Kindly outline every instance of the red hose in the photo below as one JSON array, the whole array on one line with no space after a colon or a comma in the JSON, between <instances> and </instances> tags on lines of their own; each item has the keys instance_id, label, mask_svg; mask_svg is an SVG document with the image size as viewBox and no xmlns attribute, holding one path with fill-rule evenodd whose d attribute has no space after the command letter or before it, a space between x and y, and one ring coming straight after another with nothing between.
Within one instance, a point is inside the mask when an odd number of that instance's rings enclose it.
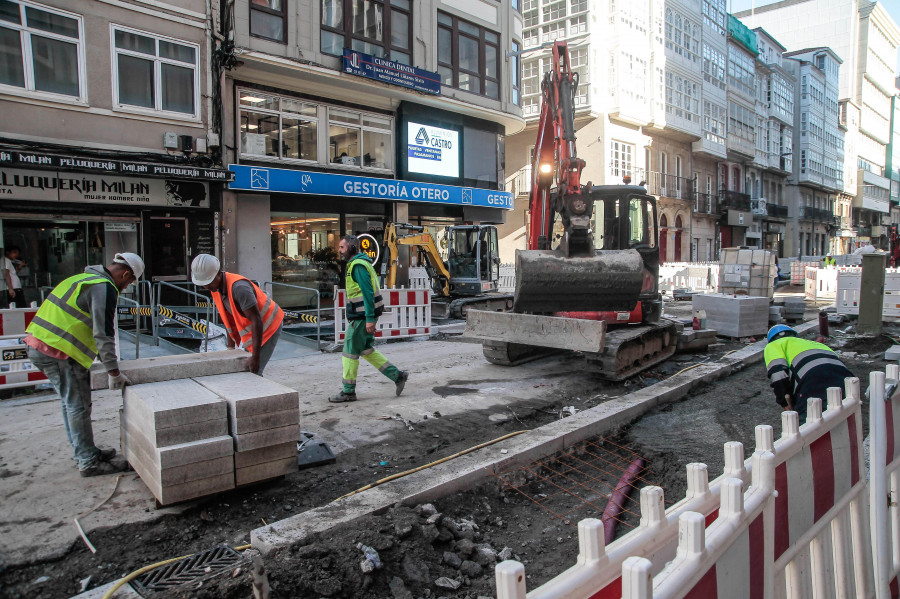
<instances>
[{"instance_id":1,"label":"red hose","mask_svg":"<svg viewBox=\"0 0 900 599\"><path fill-rule=\"evenodd\" d=\"M604 526L604 532L605 542L607 545L614 541L617 518L621 512L624 505L632 488L632 484L643 467L645 461L641 458L636 458L623 473L621 478L612 494L601 518Z\"/></svg>"}]
</instances>

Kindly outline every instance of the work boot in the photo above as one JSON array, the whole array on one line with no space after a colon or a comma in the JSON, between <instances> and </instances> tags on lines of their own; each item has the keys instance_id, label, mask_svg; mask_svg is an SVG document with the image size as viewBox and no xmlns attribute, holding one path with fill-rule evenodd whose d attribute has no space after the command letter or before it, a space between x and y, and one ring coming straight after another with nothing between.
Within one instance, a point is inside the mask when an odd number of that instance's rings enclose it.
<instances>
[{"instance_id":1,"label":"work boot","mask_svg":"<svg viewBox=\"0 0 900 599\"><path fill-rule=\"evenodd\" d=\"M357 400L356 392L350 393L346 393L343 391L335 395L328 398L328 401L332 403L339 403L352 402Z\"/></svg>"},{"instance_id":2,"label":"work boot","mask_svg":"<svg viewBox=\"0 0 900 599\"><path fill-rule=\"evenodd\" d=\"M396 396L400 396L404 388L405 384L408 379L409 374L405 371L400 371L397 381L395 382L396 388Z\"/></svg>"},{"instance_id":3,"label":"work boot","mask_svg":"<svg viewBox=\"0 0 900 599\"><path fill-rule=\"evenodd\" d=\"M125 469L125 465L108 462L98 461L94 466L81 470L79 474L83 477L90 477L121 472Z\"/></svg>"},{"instance_id":4,"label":"work boot","mask_svg":"<svg viewBox=\"0 0 900 599\"><path fill-rule=\"evenodd\" d=\"M113 448L99 448L99 454L98 459L102 462L109 462L116 454L116 450Z\"/></svg>"}]
</instances>

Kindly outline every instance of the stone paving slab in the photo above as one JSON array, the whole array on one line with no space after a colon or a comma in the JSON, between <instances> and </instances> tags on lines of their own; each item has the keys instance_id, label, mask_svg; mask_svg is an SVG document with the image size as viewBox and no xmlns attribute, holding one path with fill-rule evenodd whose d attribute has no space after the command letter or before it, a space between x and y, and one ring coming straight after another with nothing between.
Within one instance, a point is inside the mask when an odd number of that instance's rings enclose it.
<instances>
[{"instance_id":1,"label":"stone paving slab","mask_svg":"<svg viewBox=\"0 0 900 599\"><path fill-rule=\"evenodd\" d=\"M234 419L229 413L229 426L230 432L234 435L238 435L296 424L299 425L299 410L295 408L294 409L256 414L240 418Z\"/></svg>"},{"instance_id":2,"label":"stone paving slab","mask_svg":"<svg viewBox=\"0 0 900 599\"><path fill-rule=\"evenodd\" d=\"M249 367L249 354L241 350L222 351L144 358L133 360L120 360L119 365L120 371L124 373L134 385L164 381L247 371ZM108 378L105 368L98 363L91 368L91 388L95 390L108 389Z\"/></svg>"},{"instance_id":3,"label":"stone paving slab","mask_svg":"<svg viewBox=\"0 0 900 599\"><path fill-rule=\"evenodd\" d=\"M263 447L254 450L234 452L235 469L243 468L257 464L286 458L290 457L296 461L298 456L297 441L288 441L290 442Z\"/></svg>"},{"instance_id":4,"label":"stone paving slab","mask_svg":"<svg viewBox=\"0 0 900 599\"><path fill-rule=\"evenodd\" d=\"M230 416L234 419L240 419L254 415L289 410L299 410L299 395L297 391L248 372L193 378L196 382L220 397L228 403Z\"/></svg>"},{"instance_id":5,"label":"stone paving slab","mask_svg":"<svg viewBox=\"0 0 900 599\"><path fill-rule=\"evenodd\" d=\"M164 486L159 483L152 471L142 472L136 468L144 483L161 505L167 505L197 498L233 489L235 485L233 469L223 474L218 475L174 485Z\"/></svg>"},{"instance_id":6,"label":"stone paving slab","mask_svg":"<svg viewBox=\"0 0 900 599\"><path fill-rule=\"evenodd\" d=\"M300 438L300 426L298 424L237 435L233 435L235 442L235 452L241 452L258 449L269 446L282 444L292 441L296 443Z\"/></svg>"},{"instance_id":7,"label":"stone paving slab","mask_svg":"<svg viewBox=\"0 0 900 599\"><path fill-rule=\"evenodd\" d=\"M123 398L128 422L135 426L145 427L156 431L195 423L211 421L227 421L227 404L217 395L190 379L165 381L129 386L124 389ZM186 439L175 443L188 441L197 439ZM209 434L206 438L219 435Z\"/></svg>"},{"instance_id":8,"label":"stone paving slab","mask_svg":"<svg viewBox=\"0 0 900 599\"><path fill-rule=\"evenodd\" d=\"M289 474L297 470L298 466L296 457L292 457L266 462L243 468L235 468L234 473L236 486L240 486Z\"/></svg>"}]
</instances>

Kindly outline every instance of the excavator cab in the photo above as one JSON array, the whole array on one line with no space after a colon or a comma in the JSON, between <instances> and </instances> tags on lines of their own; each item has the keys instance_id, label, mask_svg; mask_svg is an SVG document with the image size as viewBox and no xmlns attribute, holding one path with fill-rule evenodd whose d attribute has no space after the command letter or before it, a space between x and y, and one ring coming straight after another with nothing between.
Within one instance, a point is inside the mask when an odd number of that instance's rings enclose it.
<instances>
[{"instance_id":1,"label":"excavator cab","mask_svg":"<svg viewBox=\"0 0 900 599\"><path fill-rule=\"evenodd\" d=\"M491 291L496 291L498 287L500 262L498 245L497 228L489 225L462 225L449 227L446 231L446 238L448 245L448 268L450 275L450 290L453 295L462 296L476 296Z\"/></svg>"}]
</instances>

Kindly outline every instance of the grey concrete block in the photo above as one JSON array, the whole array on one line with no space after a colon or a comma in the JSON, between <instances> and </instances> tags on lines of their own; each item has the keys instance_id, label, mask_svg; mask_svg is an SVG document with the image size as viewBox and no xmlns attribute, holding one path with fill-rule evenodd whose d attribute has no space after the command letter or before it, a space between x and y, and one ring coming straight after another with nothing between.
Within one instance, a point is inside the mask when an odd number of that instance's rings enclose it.
<instances>
[{"instance_id":1,"label":"grey concrete block","mask_svg":"<svg viewBox=\"0 0 900 599\"><path fill-rule=\"evenodd\" d=\"M195 354L156 357L133 360L124 360L119 362L120 369L135 385L139 384L239 372L248 370L249 353L241 350L228 350L216 352L207 352ZM106 372L102 365L95 365L91 370L91 385L94 390L107 388L108 380Z\"/></svg>"},{"instance_id":2,"label":"grey concrete block","mask_svg":"<svg viewBox=\"0 0 900 599\"><path fill-rule=\"evenodd\" d=\"M142 426L157 430L205 421L218 420L226 421L227 406L223 400L214 393L190 379L183 379L135 385L126 387L123 394L126 416L136 426L139 420ZM210 433L207 437L218 436Z\"/></svg>"},{"instance_id":3,"label":"grey concrete block","mask_svg":"<svg viewBox=\"0 0 900 599\"><path fill-rule=\"evenodd\" d=\"M142 430L137 429L124 425L123 430L124 441L123 448L127 460L129 450L135 451L156 468L160 470L225 457L232 457L234 453L232 437L225 435L197 441L163 447L156 447Z\"/></svg>"},{"instance_id":4,"label":"grey concrete block","mask_svg":"<svg viewBox=\"0 0 900 599\"><path fill-rule=\"evenodd\" d=\"M234 436L235 444L235 451L240 452L257 449L268 446L282 444L292 441L297 442L300 437L300 425L291 425L288 426L253 432Z\"/></svg>"},{"instance_id":5,"label":"grey concrete block","mask_svg":"<svg viewBox=\"0 0 900 599\"><path fill-rule=\"evenodd\" d=\"M234 489L234 476L232 472L208 478L196 480L180 484L167 486L161 486L151 479L145 478L142 474L142 479L161 505L168 505Z\"/></svg>"},{"instance_id":6,"label":"grey concrete block","mask_svg":"<svg viewBox=\"0 0 900 599\"><path fill-rule=\"evenodd\" d=\"M281 476L290 474L297 471L298 467L296 458L295 456L274 461L266 462L243 468L236 468L234 472L236 486L239 486Z\"/></svg>"},{"instance_id":7,"label":"grey concrete block","mask_svg":"<svg viewBox=\"0 0 900 599\"><path fill-rule=\"evenodd\" d=\"M160 448L188 443L228 435L228 425L225 417L218 420L210 420L183 425L148 431L152 435L151 440L156 448Z\"/></svg>"},{"instance_id":8,"label":"grey concrete block","mask_svg":"<svg viewBox=\"0 0 900 599\"><path fill-rule=\"evenodd\" d=\"M299 411L299 395L297 391L248 372L237 373L195 378L196 382L225 400L228 404L230 417L239 419L249 416L263 413L276 412L294 409Z\"/></svg>"},{"instance_id":9,"label":"grey concrete block","mask_svg":"<svg viewBox=\"0 0 900 599\"><path fill-rule=\"evenodd\" d=\"M900 360L900 345L895 345L887 349L883 358L887 361L895 361Z\"/></svg>"},{"instance_id":10,"label":"grey concrete block","mask_svg":"<svg viewBox=\"0 0 900 599\"><path fill-rule=\"evenodd\" d=\"M764 297L736 296L721 294L694 295L692 306L694 310L705 310L707 315L707 323L710 328L717 330L719 335L738 337L765 334L768 328L769 308L769 299Z\"/></svg>"},{"instance_id":11,"label":"grey concrete block","mask_svg":"<svg viewBox=\"0 0 900 599\"><path fill-rule=\"evenodd\" d=\"M288 425L299 424L299 409L294 408L287 410L255 414L235 419L230 413L230 434L237 435L258 431L281 427Z\"/></svg>"},{"instance_id":12,"label":"grey concrete block","mask_svg":"<svg viewBox=\"0 0 900 599\"><path fill-rule=\"evenodd\" d=\"M290 457L296 461L298 454L297 441L290 441L285 443L263 447L254 450L235 452L234 457L235 469L243 468L266 462L278 460Z\"/></svg>"}]
</instances>

